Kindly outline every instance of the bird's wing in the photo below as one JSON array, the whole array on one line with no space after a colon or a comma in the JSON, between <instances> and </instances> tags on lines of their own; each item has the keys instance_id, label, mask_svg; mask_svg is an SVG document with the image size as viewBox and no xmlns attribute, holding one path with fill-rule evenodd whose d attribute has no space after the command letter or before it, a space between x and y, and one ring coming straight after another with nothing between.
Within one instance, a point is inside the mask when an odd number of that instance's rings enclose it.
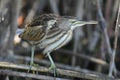
<instances>
[{"instance_id":1,"label":"bird's wing","mask_svg":"<svg viewBox=\"0 0 120 80\"><path fill-rule=\"evenodd\" d=\"M60 16L53 14L44 14L42 15L41 15L35 18L35 20L34 18L32 22L28 24L28 27L32 27L40 25L46 25L46 21L47 22L50 20L54 20L58 17Z\"/></svg>"},{"instance_id":2,"label":"bird's wing","mask_svg":"<svg viewBox=\"0 0 120 80\"><path fill-rule=\"evenodd\" d=\"M21 34L20 33L19 37L28 41L37 41L41 40L44 36L45 35L45 31L43 30L42 25L40 26L30 27L26 27L25 31Z\"/></svg>"},{"instance_id":3,"label":"bird's wing","mask_svg":"<svg viewBox=\"0 0 120 80\"><path fill-rule=\"evenodd\" d=\"M32 19L34 20L30 23L26 25L25 30L22 34L19 35L21 38L29 41L38 41L42 40L45 36L46 35L46 31L47 23L48 21L53 19L53 20L57 18L59 16L52 14L43 14L43 15L36 17L38 18Z\"/></svg>"}]
</instances>

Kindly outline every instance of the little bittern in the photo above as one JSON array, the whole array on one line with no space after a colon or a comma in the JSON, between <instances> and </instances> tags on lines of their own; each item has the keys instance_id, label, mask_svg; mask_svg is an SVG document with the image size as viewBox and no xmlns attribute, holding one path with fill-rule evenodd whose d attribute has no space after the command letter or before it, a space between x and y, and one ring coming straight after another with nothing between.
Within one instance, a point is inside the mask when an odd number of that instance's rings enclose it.
<instances>
[{"instance_id":1,"label":"little bittern","mask_svg":"<svg viewBox=\"0 0 120 80\"><path fill-rule=\"evenodd\" d=\"M60 48L70 41L72 37L73 31L76 27L82 26L88 24L97 24L97 22L95 21L80 21L74 18L70 17L60 16L52 14L44 14L34 19L33 20L32 22L26 25L24 32L19 35L21 38L26 40L30 42L32 46L31 62L30 65L31 67L33 63L33 61L35 46L37 46L41 48L43 48L43 52L42 53L48 56L49 59L51 63L51 65L49 69L51 70L52 69L55 73L56 67L50 55L50 54L52 51Z\"/></svg>"}]
</instances>

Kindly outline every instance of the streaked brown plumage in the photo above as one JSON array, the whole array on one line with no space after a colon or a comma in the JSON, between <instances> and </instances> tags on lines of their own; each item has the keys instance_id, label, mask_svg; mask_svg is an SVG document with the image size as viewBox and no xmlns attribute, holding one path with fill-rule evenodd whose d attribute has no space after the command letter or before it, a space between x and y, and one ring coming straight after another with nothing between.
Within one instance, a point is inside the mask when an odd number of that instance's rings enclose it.
<instances>
[{"instance_id":1,"label":"streaked brown plumage","mask_svg":"<svg viewBox=\"0 0 120 80\"><path fill-rule=\"evenodd\" d=\"M31 41L37 41L41 40L44 36L46 32L46 30L45 30L47 26L46 22L47 23L49 20L57 20L55 19L59 16L52 14L47 15L49 14L47 14L43 14L45 15L42 15L36 18L30 23L26 25L25 30L22 34L21 33L19 37L26 40ZM41 28L39 27L37 26L41 26Z\"/></svg>"},{"instance_id":2,"label":"streaked brown plumage","mask_svg":"<svg viewBox=\"0 0 120 80\"><path fill-rule=\"evenodd\" d=\"M36 18L30 23L27 25L26 26L24 32L21 34L20 35L21 38L27 40L34 46L39 46L39 47L44 49L43 52L43 54L46 54L49 58L51 62L51 66L50 69L54 69L55 71L55 67L56 68L54 63L50 55L50 54L52 51L60 48L70 41L72 37L73 31L76 27L81 26L88 24L97 24L97 22L95 21L80 21L74 18L70 17L58 16L59 15L49 14L44 14ZM32 48L32 52L31 63L33 63L33 60L34 48Z\"/></svg>"}]
</instances>

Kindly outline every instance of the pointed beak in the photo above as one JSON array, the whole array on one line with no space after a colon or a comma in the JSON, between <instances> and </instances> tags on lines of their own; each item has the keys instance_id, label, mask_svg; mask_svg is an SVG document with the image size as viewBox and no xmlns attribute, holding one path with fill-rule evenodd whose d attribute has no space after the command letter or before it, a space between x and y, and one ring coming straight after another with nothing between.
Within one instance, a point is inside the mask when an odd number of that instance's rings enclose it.
<instances>
[{"instance_id":1,"label":"pointed beak","mask_svg":"<svg viewBox=\"0 0 120 80\"><path fill-rule=\"evenodd\" d=\"M71 21L72 24L71 27L72 30L76 28L76 27L83 26L87 24L98 24L98 22L96 21L83 21L75 20L76 19L72 20Z\"/></svg>"},{"instance_id":2,"label":"pointed beak","mask_svg":"<svg viewBox=\"0 0 120 80\"><path fill-rule=\"evenodd\" d=\"M98 22L96 21L81 21L77 20L73 22L73 25L80 25L83 24L81 25L92 24L98 24Z\"/></svg>"}]
</instances>

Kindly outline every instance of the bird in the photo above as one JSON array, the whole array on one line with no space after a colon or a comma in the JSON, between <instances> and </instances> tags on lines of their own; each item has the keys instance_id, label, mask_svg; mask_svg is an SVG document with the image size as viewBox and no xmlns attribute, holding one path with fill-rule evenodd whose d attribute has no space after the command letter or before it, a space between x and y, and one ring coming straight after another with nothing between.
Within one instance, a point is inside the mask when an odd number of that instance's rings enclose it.
<instances>
[{"instance_id":1,"label":"bird","mask_svg":"<svg viewBox=\"0 0 120 80\"><path fill-rule=\"evenodd\" d=\"M34 53L35 49L36 46L43 49L42 53L48 57L51 63L49 69L49 70L53 70L55 76L56 72L56 68L57 69L53 60L50 54L51 52L60 48L65 45L71 40L73 35L73 31L78 27L83 26L87 24L96 24L99 22L95 21L83 21L76 19L78 18L66 16L61 16L54 14L43 14L35 18L29 23L25 25L25 29L24 30L19 36L21 38L27 41L31 44L32 48L31 46L31 57L30 66L33 66L34 62L33 61L34 57Z\"/></svg>"}]
</instances>

